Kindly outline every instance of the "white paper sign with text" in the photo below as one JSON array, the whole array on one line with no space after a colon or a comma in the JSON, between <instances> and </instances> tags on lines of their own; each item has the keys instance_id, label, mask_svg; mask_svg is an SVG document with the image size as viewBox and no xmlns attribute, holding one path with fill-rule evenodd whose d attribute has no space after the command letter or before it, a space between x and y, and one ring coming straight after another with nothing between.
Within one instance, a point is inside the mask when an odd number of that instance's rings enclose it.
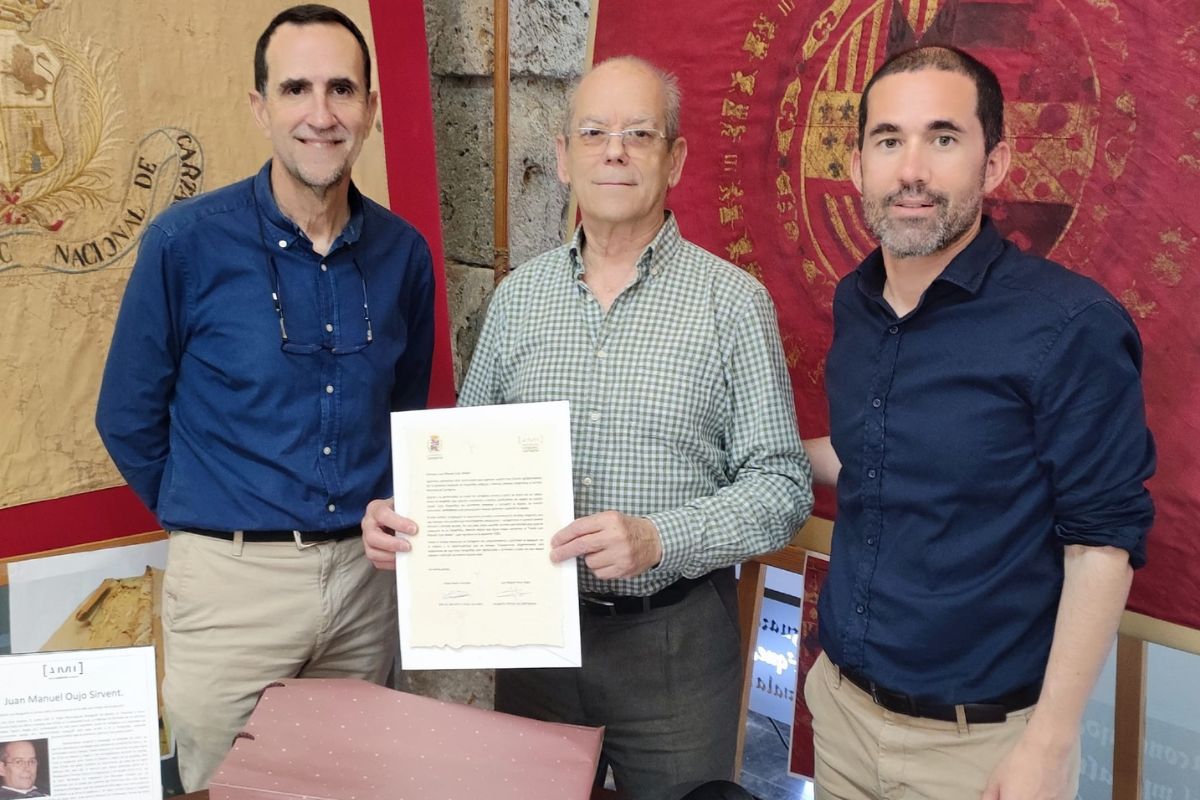
<instances>
[{"instance_id":1,"label":"white paper sign with text","mask_svg":"<svg viewBox=\"0 0 1200 800\"><path fill-rule=\"evenodd\" d=\"M0 747L5 748L4 774L0 784L32 797L47 796L62 800L159 800L162 796L154 647L131 647L0 656Z\"/></svg>"},{"instance_id":2,"label":"white paper sign with text","mask_svg":"<svg viewBox=\"0 0 1200 800\"><path fill-rule=\"evenodd\" d=\"M569 404L562 402L402 412L391 415L396 510L418 523L419 532L412 540L412 551L397 558L398 607L402 666L407 669L580 666L580 644L576 562L550 563L550 536L573 520Z\"/></svg>"}]
</instances>

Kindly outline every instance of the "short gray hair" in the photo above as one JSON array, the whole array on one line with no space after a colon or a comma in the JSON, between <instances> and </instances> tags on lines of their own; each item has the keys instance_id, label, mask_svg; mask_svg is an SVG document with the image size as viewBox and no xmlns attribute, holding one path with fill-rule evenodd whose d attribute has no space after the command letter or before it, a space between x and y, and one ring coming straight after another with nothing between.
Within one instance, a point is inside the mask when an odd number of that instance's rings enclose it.
<instances>
[{"instance_id":1,"label":"short gray hair","mask_svg":"<svg viewBox=\"0 0 1200 800\"><path fill-rule=\"evenodd\" d=\"M593 66L585 75L575 80L571 87L567 109L563 119L561 132L564 138L569 141L572 133L576 94L583 78L599 67L611 64L623 64L639 67L651 73L661 84L664 94L664 131L668 144L674 142L680 136L680 126L682 95L678 79L674 74L641 57L630 55L622 55L608 58Z\"/></svg>"}]
</instances>

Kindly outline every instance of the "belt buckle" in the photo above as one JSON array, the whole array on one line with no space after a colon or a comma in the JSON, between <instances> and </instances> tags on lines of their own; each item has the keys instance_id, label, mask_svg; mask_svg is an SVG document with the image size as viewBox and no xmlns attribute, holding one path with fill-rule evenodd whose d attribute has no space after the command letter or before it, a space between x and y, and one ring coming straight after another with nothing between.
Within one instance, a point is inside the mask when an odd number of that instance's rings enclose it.
<instances>
[{"instance_id":1,"label":"belt buckle","mask_svg":"<svg viewBox=\"0 0 1200 800\"><path fill-rule=\"evenodd\" d=\"M616 616L616 611L615 602L610 600L606 600L598 597L590 596L586 594L579 594L581 604L586 603L596 607L606 609L608 616Z\"/></svg>"},{"instance_id":2,"label":"belt buckle","mask_svg":"<svg viewBox=\"0 0 1200 800\"><path fill-rule=\"evenodd\" d=\"M292 530L293 536L298 549L305 549L313 547L321 542L305 542L303 539L304 532L297 530Z\"/></svg>"}]
</instances>

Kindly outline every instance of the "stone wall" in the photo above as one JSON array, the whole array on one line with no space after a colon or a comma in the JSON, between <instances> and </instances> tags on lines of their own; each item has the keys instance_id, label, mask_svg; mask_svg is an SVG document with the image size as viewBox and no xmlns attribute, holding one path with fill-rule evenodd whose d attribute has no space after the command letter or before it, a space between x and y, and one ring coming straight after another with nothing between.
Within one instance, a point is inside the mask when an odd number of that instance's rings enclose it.
<instances>
[{"instance_id":1,"label":"stone wall","mask_svg":"<svg viewBox=\"0 0 1200 800\"><path fill-rule=\"evenodd\" d=\"M432 88L456 385L460 384L475 346L493 284L493 99L492 82L494 39L492 0L424 0L432 79ZM557 180L553 138L560 124L571 82L580 74L585 57L588 25L589 0L510 0L509 240L512 265L561 243L569 193ZM491 671L401 672L400 688L421 694L488 707L492 705L494 681Z\"/></svg>"},{"instance_id":2,"label":"stone wall","mask_svg":"<svg viewBox=\"0 0 1200 800\"><path fill-rule=\"evenodd\" d=\"M457 382L461 380L473 350L492 285L493 243L493 101L492 80L494 41L492 0L425 0L426 25L429 44L451 320ZM588 0L510 0L509 240L513 266L560 243L569 193L557 180L553 137L558 128L571 82L579 75L585 55L588 24Z\"/></svg>"}]
</instances>

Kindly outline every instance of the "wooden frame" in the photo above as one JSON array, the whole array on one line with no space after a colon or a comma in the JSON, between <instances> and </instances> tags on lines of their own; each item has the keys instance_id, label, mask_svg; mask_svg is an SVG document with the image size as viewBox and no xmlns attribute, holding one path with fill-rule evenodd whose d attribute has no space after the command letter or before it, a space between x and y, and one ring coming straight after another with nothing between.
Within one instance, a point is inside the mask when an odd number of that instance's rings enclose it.
<instances>
[{"instance_id":1,"label":"wooden frame","mask_svg":"<svg viewBox=\"0 0 1200 800\"><path fill-rule=\"evenodd\" d=\"M7 586L9 582L8 577L8 564L13 562L31 559L77 552L82 552L164 540L168 537L164 530L157 530L127 536L93 542L64 548L0 559L0 586Z\"/></svg>"}]
</instances>

